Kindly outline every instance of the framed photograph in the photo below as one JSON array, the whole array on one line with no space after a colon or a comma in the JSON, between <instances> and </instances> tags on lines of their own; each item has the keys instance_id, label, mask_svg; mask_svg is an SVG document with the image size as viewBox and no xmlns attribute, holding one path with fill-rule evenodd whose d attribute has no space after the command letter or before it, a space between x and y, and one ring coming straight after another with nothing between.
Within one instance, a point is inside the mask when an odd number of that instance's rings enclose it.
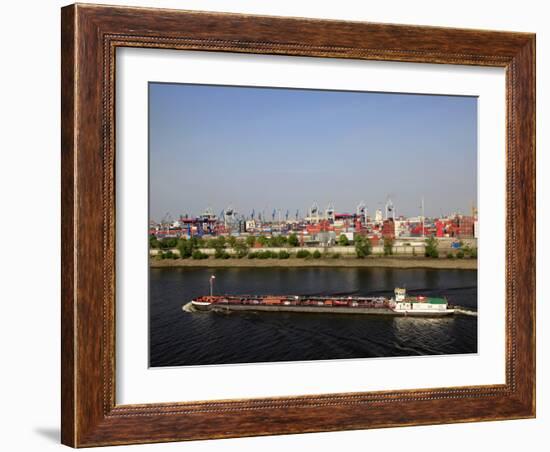
<instances>
[{"instance_id":1,"label":"framed photograph","mask_svg":"<svg viewBox=\"0 0 550 452\"><path fill-rule=\"evenodd\" d=\"M62 443L77 447L526 418L535 417L535 39L534 34L77 4L62 8Z\"/></svg>"}]
</instances>

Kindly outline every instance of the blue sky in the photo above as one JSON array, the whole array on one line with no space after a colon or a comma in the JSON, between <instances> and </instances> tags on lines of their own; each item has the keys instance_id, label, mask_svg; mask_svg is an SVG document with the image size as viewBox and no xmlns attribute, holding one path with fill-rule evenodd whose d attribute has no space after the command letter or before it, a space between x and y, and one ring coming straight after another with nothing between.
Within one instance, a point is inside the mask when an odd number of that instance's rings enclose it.
<instances>
[{"instance_id":1,"label":"blue sky","mask_svg":"<svg viewBox=\"0 0 550 452\"><path fill-rule=\"evenodd\" d=\"M477 98L469 97L312 90L149 83L150 217L158 221L169 211L175 219L180 214L198 215L209 205L216 214L230 205L245 215L264 211L269 217L274 209L289 210L292 217L298 208L302 216L314 201L322 208L333 202L337 212L353 212L360 201L364 200L370 212L383 207L388 197L392 199L399 215L418 216L421 196L425 198L426 215L433 216L460 211L466 214L477 197Z\"/></svg>"}]
</instances>

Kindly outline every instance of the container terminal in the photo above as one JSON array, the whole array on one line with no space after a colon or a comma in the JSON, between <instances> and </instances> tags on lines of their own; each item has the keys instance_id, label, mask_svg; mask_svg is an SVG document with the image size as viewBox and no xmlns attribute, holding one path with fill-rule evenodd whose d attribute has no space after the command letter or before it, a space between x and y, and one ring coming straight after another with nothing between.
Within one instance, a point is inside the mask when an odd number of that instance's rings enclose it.
<instances>
[{"instance_id":1,"label":"container terminal","mask_svg":"<svg viewBox=\"0 0 550 452\"><path fill-rule=\"evenodd\" d=\"M424 237L431 236L439 238L472 239L477 238L477 209L472 205L472 211L470 215L455 213L435 218L427 218L424 213L424 199L421 200L421 209L418 216L408 217L397 214L397 208L389 198L383 210L379 207L371 216L363 200L357 205L354 213L337 212L333 204L329 203L323 211L315 201L301 216L299 209L292 216L288 209L283 213L284 209L273 209L271 215L253 210L247 215L241 214L231 205L216 215L210 207L196 217L183 213L176 221L168 211L159 222L151 221L148 235L161 239L173 237L178 238L230 236L238 237L257 236L281 236L286 237L292 234L297 235L301 246L323 245L328 246L334 245L342 235L352 242L356 235L368 237L374 245L382 238Z\"/></svg>"},{"instance_id":2,"label":"container terminal","mask_svg":"<svg viewBox=\"0 0 550 452\"><path fill-rule=\"evenodd\" d=\"M413 217L398 216L396 207L390 199L386 204L384 213L380 208L370 215L363 200L357 205L355 213L339 213L331 202L323 211L315 202L302 216L298 210L291 216L289 210L274 209L271 215L253 210L248 215L240 214L231 205L216 215L208 207L200 216L180 215L179 220L173 220L168 212L159 223L151 221L149 232L149 253L152 258L162 259L166 258L191 257L195 250L196 260L211 257L219 258L240 257L264 257L260 251L270 253L269 257L292 258L288 252L302 250L323 255L333 254L337 257L364 257L369 254L376 255L392 255L409 257L422 256L436 257L426 249L428 238L437 245L442 257L477 257L477 209L472 205L471 215L453 214L431 218L424 216L424 202L422 198L420 215ZM180 245L186 249L182 256Z\"/></svg>"}]
</instances>

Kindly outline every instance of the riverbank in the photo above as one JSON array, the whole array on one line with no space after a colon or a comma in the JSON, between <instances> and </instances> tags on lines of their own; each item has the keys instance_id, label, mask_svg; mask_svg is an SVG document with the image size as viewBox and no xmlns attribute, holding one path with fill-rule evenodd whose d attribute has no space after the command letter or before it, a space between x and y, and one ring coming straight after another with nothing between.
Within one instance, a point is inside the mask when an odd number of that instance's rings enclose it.
<instances>
[{"instance_id":1,"label":"riverbank","mask_svg":"<svg viewBox=\"0 0 550 452\"><path fill-rule=\"evenodd\" d=\"M364 259L353 258L323 259L302 259L298 258L278 259L204 259L200 260L190 259L150 259L150 268L177 268L181 267L196 268L200 267L213 268L285 268L294 267L298 268L317 267L337 267L342 268L366 267L405 268L450 269L477 270L477 259L457 259L437 258L439 259L396 257L391 258L383 257L369 257Z\"/></svg>"}]
</instances>

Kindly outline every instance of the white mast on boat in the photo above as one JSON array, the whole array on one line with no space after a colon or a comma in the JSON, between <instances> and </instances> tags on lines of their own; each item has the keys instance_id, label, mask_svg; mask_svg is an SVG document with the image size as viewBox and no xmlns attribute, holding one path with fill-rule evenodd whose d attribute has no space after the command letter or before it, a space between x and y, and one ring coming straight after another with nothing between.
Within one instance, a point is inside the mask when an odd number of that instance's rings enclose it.
<instances>
[{"instance_id":1,"label":"white mast on boat","mask_svg":"<svg viewBox=\"0 0 550 452\"><path fill-rule=\"evenodd\" d=\"M210 289L210 296L213 296L213 284L216 277L214 276L216 275L212 275L209 279Z\"/></svg>"}]
</instances>

